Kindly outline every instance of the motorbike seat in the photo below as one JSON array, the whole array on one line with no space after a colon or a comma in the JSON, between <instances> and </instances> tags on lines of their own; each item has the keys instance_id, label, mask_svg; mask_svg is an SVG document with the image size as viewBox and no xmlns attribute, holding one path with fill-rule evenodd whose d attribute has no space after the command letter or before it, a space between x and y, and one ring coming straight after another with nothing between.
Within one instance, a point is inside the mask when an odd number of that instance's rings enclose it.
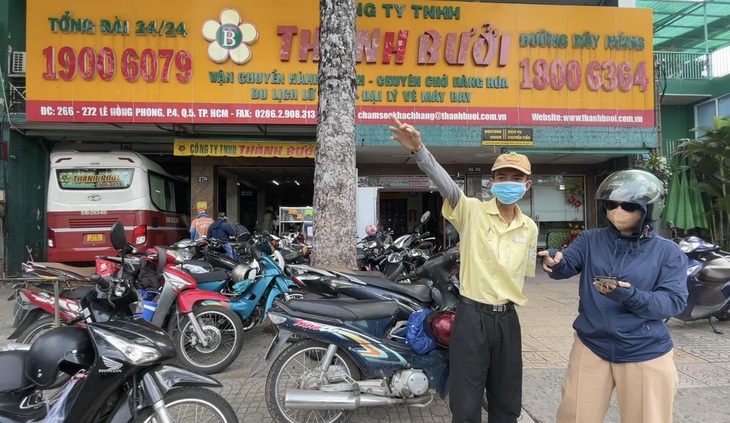
<instances>
[{"instance_id":1,"label":"motorbike seat","mask_svg":"<svg viewBox=\"0 0 730 423\"><path fill-rule=\"evenodd\" d=\"M184 266L187 265L196 266L212 270L214 268L213 267L210 262L209 262L205 260L198 260L194 259L192 260L185 260L184 262Z\"/></svg>"},{"instance_id":2,"label":"motorbike seat","mask_svg":"<svg viewBox=\"0 0 730 423\"><path fill-rule=\"evenodd\" d=\"M395 316L399 309L398 305L395 301L387 300L350 300L338 299L334 300L324 299L292 299L286 302L286 307L292 310L313 315L339 319L345 321L350 321L367 320Z\"/></svg>"},{"instance_id":3,"label":"motorbike seat","mask_svg":"<svg viewBox=\"0 0 730 423\"><path fill-rule=\"evenodd\" d=\"M80 299L90 292L94 290L94 286L81 286L76 288L68 290L61 290L60 297L70 299ZM54 287L52 283L42 283L35 286L51 294L55 293L54 292Z\"/></svg>"},{"instance_id":4,"label":"motorbike seat","mask_svg":"<svg viewBox=\"0 0 730 423\"><path fill-rule=\"evenodd\" d=\"M705 266L700 271L698 276L700 280L707 282L722 283L730 281L730 259L726 257L720 257L707 262Z\"/></svg>"},{"instance_id":5,"label":"motorbike seat","mask_svg":"<svg viewBox=\"0 0 730 423\"><path fill-rule=\"evenodd\" d=\"M386 279L382 276L367 274L370 272L361 272L357 273L348 273L348 276L352 277L364 283L390 291L406 295L424 303L430 303L432 300L430 287L421 283L405 284L397 283Z\"/></svg>"},{"instance_id":6,"label":"motorbike seat","mask_svg":"<svg viewBox=\"0 0 730 423\"><path fill-rule=\"evenodd\" d=\"M32 385L31 381L25 376L25 364L26 358L29 352L26 350L0 351L0 372L3 376L0 380L0 393L4 393L8 392L17 391L25 387Z\"/></svg>"},{"instance_id":7,"label":"motorbike seat","mask_svg":"<svg viewBox=\"0 0 730 423\"><path fill-rule=\"evenodd\" d=\"M198 273L186 272L191 275L196 282L201 283L210 282L221 281L229 279L229 273L224 270L215 270L210 272L204 273Z\"/></svg>"}]
</instances>

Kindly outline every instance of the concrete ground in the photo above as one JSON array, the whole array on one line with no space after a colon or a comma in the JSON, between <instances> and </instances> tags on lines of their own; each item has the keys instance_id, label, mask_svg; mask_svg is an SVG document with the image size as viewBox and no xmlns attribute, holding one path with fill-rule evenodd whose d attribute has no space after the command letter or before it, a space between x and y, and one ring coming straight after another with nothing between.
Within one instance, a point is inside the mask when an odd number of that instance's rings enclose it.
<instances>
[{"instance_id":1,"label":"concrete ground","mask_svg":"<svg viewBox=\"0 0 730 423\"><path fill-rule=\"evenodd\" d=\"M552 281L538 268L538 277L526 281L525 292L530 302L518 311L522 323L524 370L522 422L555 423L555 413L560 400L560 389L573 339L572 322L577 314L577 277L564 281ZM730 322L720 322L716 325L726 331L725 335L714 334L707 321L686 323L671 319L668 324L675 343L675 358L680 378L679 391L675 401L674 421L684 423L730 423L727 405L730 394ZM246 333L242 353L232 366L216 377L225 385L220 391L236 409L241 423L272 422L264 400L265 373L251 378L250 373L259 365L273 336L273 330L267 323ZM404 408L386 407L359 410L352 419L352 423L375 422L451 422L447 401L438 400L427 408ZM0 347L10 333L12 302L4 301L12 292L7 289L0 289ZM615 399L606 418L606 422L619 422ZM488 422L485 413L482 421Z\"/></svg>"}]
</instances>

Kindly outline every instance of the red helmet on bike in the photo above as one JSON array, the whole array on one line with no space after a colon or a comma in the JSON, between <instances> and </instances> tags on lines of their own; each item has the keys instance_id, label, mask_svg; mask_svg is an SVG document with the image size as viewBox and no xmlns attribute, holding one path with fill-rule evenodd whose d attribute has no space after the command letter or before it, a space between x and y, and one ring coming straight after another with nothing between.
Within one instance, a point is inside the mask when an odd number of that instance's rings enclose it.
<instances>
[{"instance_id":1,"label":"red helmet on bike","mask_svg":"<svg viewBox=\"0 0 730 423\"><path fill-rule=\"evenodd\" d=\"M374 236L378 231L376 226L374 225L367 225L365 229L366 234L369 236Z\"/></svg>"},{"instance_id":2,"label":"red helmet on bike","mask_svg":"<svg viewBox=\"0 0 730 423\"><path fill-rule=\"evenodd\" d=\"M425 318L423 323L426 334L443 347L449 347L452 330L455 314L453 311L448 310L446 311L436 311L432 312Z\"/></svg>"}]
</instances>

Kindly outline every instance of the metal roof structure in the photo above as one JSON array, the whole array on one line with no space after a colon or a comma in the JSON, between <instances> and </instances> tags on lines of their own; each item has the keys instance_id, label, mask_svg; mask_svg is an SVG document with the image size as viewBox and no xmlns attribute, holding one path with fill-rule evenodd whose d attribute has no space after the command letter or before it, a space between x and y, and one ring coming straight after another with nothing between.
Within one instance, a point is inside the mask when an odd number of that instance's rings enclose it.
<instances>
[{"instance_id":1,"label":"metal roof structure","mask_svg":"<svg viewBox=\"0 0 730 423\"><path fill-rule=\"evenodd\" d=\"M654 38L654 51L701 53L710 53L730 45L730 0L636 0L636 8L653 8Z\"/></svg>"}]
</instances>

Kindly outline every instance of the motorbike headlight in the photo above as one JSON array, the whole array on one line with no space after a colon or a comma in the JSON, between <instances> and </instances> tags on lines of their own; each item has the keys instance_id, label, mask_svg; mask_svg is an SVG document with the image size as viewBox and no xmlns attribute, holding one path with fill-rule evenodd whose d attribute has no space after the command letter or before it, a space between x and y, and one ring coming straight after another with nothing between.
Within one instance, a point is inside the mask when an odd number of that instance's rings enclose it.
<instances>
[{"instance_id":1,"label":"motorbike headlight","mask_svg":"<svg viewBox=\"0 0 730 423\"><path fill-rule=\"evenodd\" d=\"M405 251L400 251L402 252L394 252L389 254L387 258L387 259L389 263L393 263L395 264L401 262L406 253Z\"/></svg>"},{"instance_id":2,"label":"motorbike headlight","mask_svg":"<svg viewBox=\"0 0 730 423\"><path fill-rule=\"evenodd\" d=\"M98 327L92 327L91 329L98 335L107 342L122 353L130 362L136 365L140 365L150 363L155 361L161 357L161 355L156 349L138 344L132 343L125 339L120 337L113 333Z\"/></svg>"},{"instance_id":3,"label":"motorbike headlight","mask_svg":"<svg viewBox=\"0 0 730 423\"><path fill-rule=\"evenodd\" d=\"M371 249L373 249L377 247L377 242L373 241L371 241L366 244L366 248Z\"/></svg>"},{"instance_id":4,"label":"motorbike headlight","mask_svg":"<svg viewBox=\"0 0 730 423\"><path fill-rule=\"evenodd\" d=\"M423 255L423 252L419 249L414 249L409 251L409 255L412 257L418 257Z\"/></svg>"}]
</instances>

